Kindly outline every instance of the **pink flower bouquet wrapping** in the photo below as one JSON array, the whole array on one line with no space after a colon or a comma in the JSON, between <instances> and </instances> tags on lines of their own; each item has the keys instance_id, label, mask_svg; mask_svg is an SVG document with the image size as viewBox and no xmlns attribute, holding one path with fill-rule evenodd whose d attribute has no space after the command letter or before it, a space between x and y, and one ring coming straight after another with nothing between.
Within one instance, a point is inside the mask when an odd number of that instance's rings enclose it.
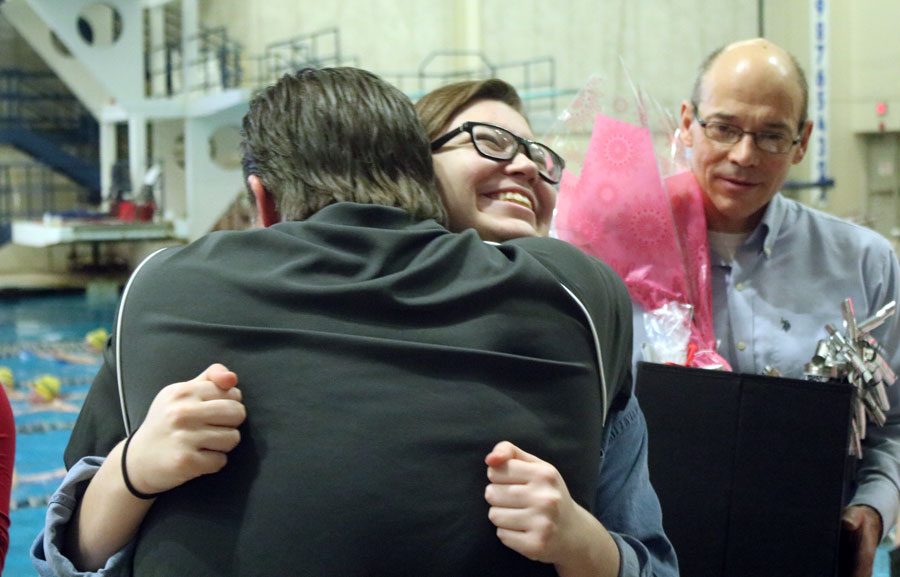
<instances>
[{"instance_id":1,"label":"pink flower bouquet wrapping","mask_svg":"<svg viewBox=\"0 0 900 577\"><path fill-rule=\"evenodd\" d=\"M683 350L679 361L690 366L731 369L728 364L716 351L712 315L709 256L701 189L690 171L679 170L663 179L660 174L651 133L646 126L646 115L641 105L640 126L600 114L595 115L590 140L585 153L580 176L566 171L560 186L554 230L556 236L603 260L623 278L633 301L642 307L647 315L682 314L682 341L675 346ZM675 166L673 159L667 158L664 165Z\"/></svg>"}]
</instances>

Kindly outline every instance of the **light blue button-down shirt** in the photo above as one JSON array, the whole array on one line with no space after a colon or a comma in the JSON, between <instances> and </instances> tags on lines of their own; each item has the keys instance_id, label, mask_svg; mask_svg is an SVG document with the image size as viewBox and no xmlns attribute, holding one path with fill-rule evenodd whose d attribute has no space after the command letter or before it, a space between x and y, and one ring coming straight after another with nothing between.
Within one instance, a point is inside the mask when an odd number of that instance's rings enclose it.
<instances>
[{"instance_id":1,"label":"light blue button-down shirt","mask_svg":"<svg viewBox=\"0 0 900 577\"><path fill-rule=\"evenodd\" d=\"M803 378L804 365L810 362L818 341L827 337L825 323L842 327L841 302L848 297L852 299L858 320L866 319L891 300L900 301L900 269L895 253L886 239L869 229L812 209L778 194L769 205L761 222L740 247L730 264L714 253L710 254L714 321L720 352L737 372L760 373L769 365L786 377ZM882 429L870 424L857 479L857 490L850 504L867 504L878 510L882 517L886 534L897 518L900 483L900 382L887 389L892 407L887 424ZM900 371L900 320L897 315L872 333L885 349L885 357L895 371Z\"/></svg>"},{"instance_id":2,"label":"light blue button-down shirt","mask_svg":"<svg viewBox=\"0 0 900 577\"><path fill-rule=\"evenodd\" d=\"M825 323L842 327L841 304L847 296L853 300L857 320L867 318L893 299L900 303L900 267L894 251L886 239L874 231L810 208L777 194L768 206L761 222L738 249L732 261L728 262L713 252L710 256L714 323L719 353L728 360L736 372L761 374L767 366L775 367L784 377L804 378L804 365L811 360L818 341L826 337ZM864 456L859 465L854 493L849 503L870 505L881 514L885 535L897 520L900 495L900 385L900 381L887 389L891 407L886 424L882 428L870 423L863 445ZM884 350L885 357L894 371L900 373L900 313L872 332ZM642 309L636 305L634 315L635 361L640 359L641 344L647 340Z\"/></svg>"}]
</instances>

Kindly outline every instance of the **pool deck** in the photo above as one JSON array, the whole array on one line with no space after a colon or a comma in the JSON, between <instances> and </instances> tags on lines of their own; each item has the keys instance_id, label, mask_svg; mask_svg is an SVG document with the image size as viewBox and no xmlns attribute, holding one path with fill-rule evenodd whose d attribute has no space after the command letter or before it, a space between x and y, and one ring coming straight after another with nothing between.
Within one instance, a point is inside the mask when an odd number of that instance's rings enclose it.
<instances>
[{"instance_id":1,"label":"pool deck","mask_svg":"<svg viewBox=\"0 0 900 577\"><path fill-rule=\"evenodd\" d=\"M88 289L93 285L101 284L106 285L115 284L120 287L124 285L128 278L128 273L100 274L74 273L0 273L0 294L12 292L24 292L50 290Z\"/></svg>"}]
</instances>

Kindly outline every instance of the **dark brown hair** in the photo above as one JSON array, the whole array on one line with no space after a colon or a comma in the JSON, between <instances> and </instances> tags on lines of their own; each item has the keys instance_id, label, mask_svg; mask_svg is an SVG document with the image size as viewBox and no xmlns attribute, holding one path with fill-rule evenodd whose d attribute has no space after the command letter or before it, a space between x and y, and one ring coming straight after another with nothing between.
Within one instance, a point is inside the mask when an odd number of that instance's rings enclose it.
<instances>
[{"instance_id":1,"label":"dark brown hair","mask_svg":"<svg viewBox=\"0 0 900 577\"><path fill-rule=\"evenodd\" d=\"M275 200L282 220L302 220L329 204L345 201L399 207L420 219L432 218L446 223L446 214L437 192L429 144L409 98L376 75L356 68L339 68L306 69L287 75L255 96L243 121L243 138L241 146L245 176L255 173Z\"/></svg>"},{"instance_id":2,"label":"dark brown hair","mask_svg":"<svg viewBox=\"0 0 900 577\"><path fill-rule=\"evenodd\" d=\"M505 103L524 116L521 99L513 86L502 80L495 79L464 81L450 84L431 91L416 102L415 107L429 140L433 140L444 133L449 129L448 123L461 111L473 103L482 100L495 100Z\"/></svg>"}]
</instances>

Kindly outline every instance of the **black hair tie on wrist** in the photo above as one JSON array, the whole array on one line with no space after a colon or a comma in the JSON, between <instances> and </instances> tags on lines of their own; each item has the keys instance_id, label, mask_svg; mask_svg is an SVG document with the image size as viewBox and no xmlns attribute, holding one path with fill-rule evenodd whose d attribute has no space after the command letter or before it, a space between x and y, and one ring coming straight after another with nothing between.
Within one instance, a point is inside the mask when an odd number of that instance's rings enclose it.
<instances>
[{"instance_id":1,"label":"black hair tie on wrist","mask_svg":"<svg viewBox=\"0 0 900 577\"><path fill-rule=\"evenodd\" d=\"M124 482L130 493L137 498L144 500L148 500L153 499L162 494L162 492L149 494L141 492L134 487L129 478L126 465L127 450L134 435L129 435L126 440L123 448L121 462L121 470Z\"/></svg>"}]
</instances>

